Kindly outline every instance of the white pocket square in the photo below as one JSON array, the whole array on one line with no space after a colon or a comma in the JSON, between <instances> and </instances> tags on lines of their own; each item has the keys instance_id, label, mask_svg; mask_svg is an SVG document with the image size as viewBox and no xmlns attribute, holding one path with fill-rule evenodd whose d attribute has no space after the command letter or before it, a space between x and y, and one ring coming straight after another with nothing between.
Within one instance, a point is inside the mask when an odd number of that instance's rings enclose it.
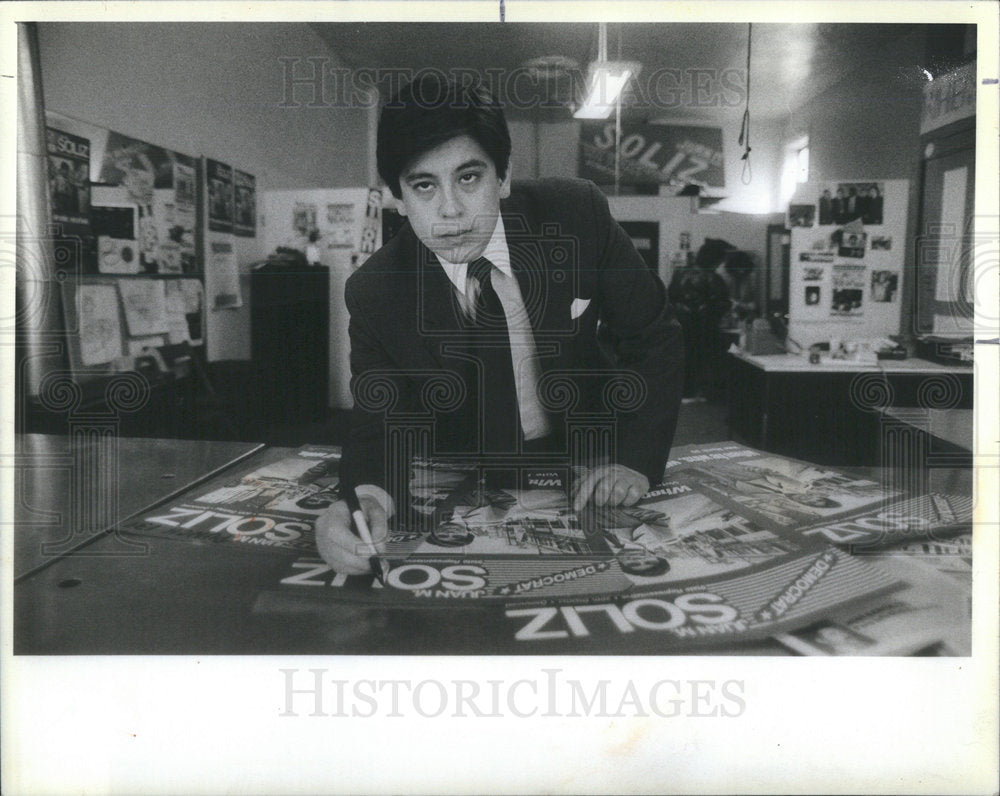
<instances>
[{"instance_id":1,"label":"white pocket square","mask_svg":"<svg viewBox=\"0 0 1000 796\"><path fill-rule=\"evenodd\" d=\"M583 299L577 298L572 301L570 309L571 319L576 319L586 311L591 302L591 299Z\"/></svg>"}]
</instances>

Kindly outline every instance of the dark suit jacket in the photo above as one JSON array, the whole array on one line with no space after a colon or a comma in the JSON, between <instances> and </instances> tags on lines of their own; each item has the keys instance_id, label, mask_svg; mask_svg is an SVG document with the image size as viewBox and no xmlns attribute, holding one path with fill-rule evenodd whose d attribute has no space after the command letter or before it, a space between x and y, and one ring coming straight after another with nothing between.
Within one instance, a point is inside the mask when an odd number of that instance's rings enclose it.
<instances>
[{"instance_id":1,"label":"dark suit jacket","mask_svg":"<svg viewBox=\"0 0 1000 796\"><path fill-rule=\"evenodd\" d=\"M539 393L558 445L566 441L568 425L590 417L596 425L614 425L614 460L646 475L652 484L660 481L675 429L682 385L683 355L681 333L659 279L649 270L620 226L611 217L605 196L589 181L552 179L514 185L510 198L500 203L513 268L530 318L540 366ZM408 223L346 281L345 297L350 316L353 421L340 472L347 483L375 483L399 498L407 454L477 453L479 370L461 344L463 323L451 282L432 253L419 242ZM433 450L414 450L418 436L404 430L433 427ZM591 302L577 318L570 317L574 299Z\"/></svg>"}]
</instances>

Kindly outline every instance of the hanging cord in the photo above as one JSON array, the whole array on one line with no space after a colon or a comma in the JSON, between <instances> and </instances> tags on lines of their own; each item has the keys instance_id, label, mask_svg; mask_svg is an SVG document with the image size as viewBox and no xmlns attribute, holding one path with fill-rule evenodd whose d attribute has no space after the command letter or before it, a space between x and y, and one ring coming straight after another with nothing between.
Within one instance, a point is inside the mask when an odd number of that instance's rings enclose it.
<instances>
[{"instance_id":1,"label":"hanging cord","mask_svg":"<svg viewBox=\"0 0 1000 796\"><path fill-rule=\"evenodd\" d=\"M742 120L738 144L745 147L742 157L743 167L741 178L742 184L750 184L752 180L752 170L750 160L751 147L750 142L750 107L751 63L752 23L748 23L747 60L746 72L747 78L745 111Z\"/></svg>"}]
</instances>

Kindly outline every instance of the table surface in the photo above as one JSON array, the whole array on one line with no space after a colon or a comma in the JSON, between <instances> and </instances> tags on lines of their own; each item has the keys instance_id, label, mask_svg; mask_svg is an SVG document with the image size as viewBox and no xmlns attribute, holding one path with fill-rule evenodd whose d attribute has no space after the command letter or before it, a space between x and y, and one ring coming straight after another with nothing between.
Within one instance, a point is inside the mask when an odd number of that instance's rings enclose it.
<instances>
[{"instance_id":1,"label":"table surface","mask_svg":"<svg viewBox=\"0 0 1000 796\"><path fill-rule=\"evenodd\" d=\"M886 415L915 427L926 429L931 435L972 453L974 445L974 409L919 409L890 407L883 410Z\"/></svg>"},{"instance_id":2,"label":"table surface","mask_svg":"<svg viewBox=\"0 0 1000 796\"><path fill-rule=\"evenodd\" d=\"M936 374L941 373L972 374L971 367L944 365L917 358L910 358L903 360L880 360L876 363L826 359L817 364L811 364L806 357L792 354L753 355L742 351L733 351L731 355L766 372L787 373L807 372L812 373L834 373L871 371L893 374Z\"/></svg>"},{"instance_id":3,"label":"table surface","mask_svg":"<svg viewBox=\"0 0 1000 796\"><path fill-rule=\"evenodd\" d=\"M144 549L123 551L117 533L104 533L97 540L19 580L14 593L15 654L501 654L668 654L785 655L788 650L772 639L700 648L674 647L662 634L633 632L616 635L611 649L607 633L571 638L551 638L525 647L513 638L526 620L507 617L503 605L463 603L460 611L448 602L395 608L331 598L332 572L315 576L310 589L299 589L292 600L275 586L295 570L290 566L311 557L295 553L280 555L249 545L180 542L170 538L143 537ZM256 452L246 465L256 467L289 454L289 449L272 448ZM208 452L197 443L178 442L174 449Z\"/></svg>"},{"instance_id":4,"label":"table surface","mask_svg":"<svg viewBox=\"0 0 1000 796\"><path fill-rule=\"evenodd\" d=\"M264 447L258 443L131 438L108 435L82 435L77 438L55 435L29 434L16 436L14 454L3 458L3 466L14 466L17 498L14 509L16 527L14 559L14 578L20 578L75 548L86 545L119 522L174 496Z\"/></svg>"}]
</instances>

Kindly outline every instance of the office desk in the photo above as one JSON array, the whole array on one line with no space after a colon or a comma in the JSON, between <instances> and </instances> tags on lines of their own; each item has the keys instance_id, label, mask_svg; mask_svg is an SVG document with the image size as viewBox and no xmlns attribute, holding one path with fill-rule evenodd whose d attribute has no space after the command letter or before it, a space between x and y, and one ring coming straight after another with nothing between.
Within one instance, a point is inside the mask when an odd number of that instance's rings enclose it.
<instances>
[{"instance_id":1,"label":"office desk","mask_svg":"<svg viewBox=\"0 0 1000 796\"><path fill-rule=\"evenodd\" d=\"M728 404L731 436L755 447L827 465L844 466L860 465L875 466L883 463L883 410L887 408L914 408L941 413L956 409L972 410L973 376L971 368L946 366L914 358L898 361L885 359L874 365L830 360L814 365L802 357L786 354L756 356L742 352L729 354Z\"/></svg>"},{"instance_id":2,"label":"office desk","mask_svg":"<svg viewBox=\"0 0 1000 796\"><path fill-rule=\"evenodd\" d=\"M701 647L673 642L661 629L665 621L662 612L652 618L636 606L628 621L602 597L575 596L538 615L534 631L527 631L531 601L518 603L519 613L511 614L503 602L428 600L388 605L371 603L372 578L338 579L311 551L277 550L213 540L210 534L199 540L130 535L147 547L145 556L120 555L118 534L108 532L85 547L28 575L16 584L14 598L14 650L16 654L494 654L747 654L764 655L787 654L784 647L767 637L720 646L710 635L699 641ZM258 451L238 469L257 468L279 461L291 452L281 448ZM799 559L789 565L793 582L803 569ZM757 586L769 596L777 588L770 580ZM212 485L232 481L228 469ZM226 517L221 507L209 525ZM160 505L156 514L166 514L169 507ZM850 578L867 577L854 571ZM963 599L950 600L961 608Z\"/></svg>"},{"instance_id":3,"label":"office desk","mask_svg":"<svg viewBox=\"0 0 1000 796\"><path fill-rule=\"evenodd\" d=\"M17 435L13 455L4 458L3 465L15 467L15 506L14 575L16 580L76 549L94 542L100 535L123 520L181 492L264 447L254 443L131 438L112 435L82 435L75 437L35 434Z\"/></svg>"}]
</instances>

